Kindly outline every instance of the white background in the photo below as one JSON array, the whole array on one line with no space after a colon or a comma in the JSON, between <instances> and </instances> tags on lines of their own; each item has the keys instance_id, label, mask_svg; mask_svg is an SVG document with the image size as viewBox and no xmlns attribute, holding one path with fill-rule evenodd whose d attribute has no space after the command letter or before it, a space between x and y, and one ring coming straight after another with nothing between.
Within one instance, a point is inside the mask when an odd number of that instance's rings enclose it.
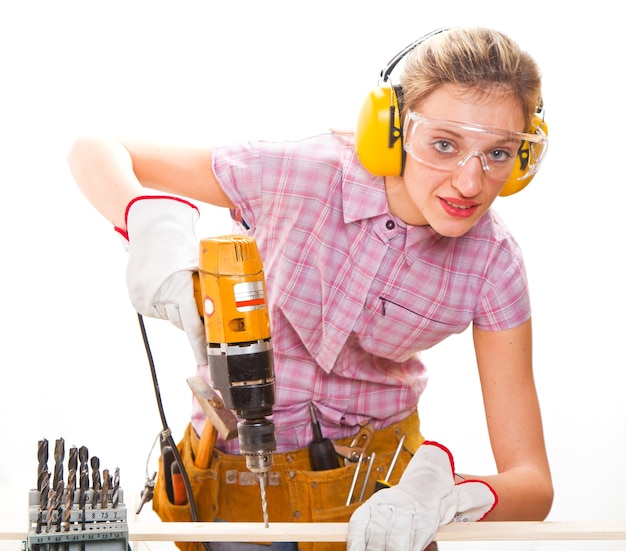
<instances>
[{"instance_id":1,"label":"white background","mask_svg":"<svg viewBox=\"0 0 626 551\"><path fill-rule=\"evenodd\" d=\"M126 503L133 512L145 478L148 454L161 426L135 312L128 302L124 280L125 254L109 223L91 208L71 179L64 157L74 138L92 133L209 145L247 137L298 138L331 127L352 128L365 93L377 84L378 72L395 53L420 36L441 26L473 24L493 26L510 34L536 58L544 74L544 97L552 145L542 171L523 193L496 202L525 251L534 307L535 368L556 492L550 521L617 521L626 519L624 349L626 339L623 247L625 191L624 172L623 24L615 3L573 1L545 10L549 2L514 3L458 0L443 2L344 0L305 2L271 1L28 0L2 3L0 10L0 218L2 242L1 301L4 319L0 349L0 525L27 529L27 494L36 484L37 440L64 437L67 447L86 445L110 471L119 466ZM469 332L425 353L432 379L421 405L424 432L452 448L460 472L494 472ZM177 440L181 437L189 415L190 392L184 380L193 373L193 358L183 334L165 322L147 321L168 421ZM443 549L626 549L626 542L522 542L490 544L440 544ZM198 234L210 235L230 230L223 213L205 207ZM19 542L0 542L1 551L18 549ZM156 520L148 505L138 520ZM153 454L148 467L151 474L157 463Z\"/></svg>"}]
</instances>

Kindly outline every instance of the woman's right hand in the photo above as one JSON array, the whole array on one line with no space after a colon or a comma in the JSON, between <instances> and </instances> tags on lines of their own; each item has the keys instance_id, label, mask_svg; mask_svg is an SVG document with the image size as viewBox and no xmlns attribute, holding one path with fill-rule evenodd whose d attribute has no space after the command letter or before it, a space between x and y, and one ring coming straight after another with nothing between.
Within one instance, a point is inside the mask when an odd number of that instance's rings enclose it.
<instances>
[{"instance_id":1,"label":"woman's right hand","mask_svg":"<svg viewBox=\"0 0 626 551\"><path fill-rule=\"evenodd\" d=\"M130 300L137 312L145 316L168 320L186 333L198 365L207 365L206 340L204 326L200 316L194 294L193 274L198 271L199 255L199 243L195 233L195 224L200 215L196 206L184 200L167 196L142 196L130 201L126 211L126 230L116 228L119 233L127 239L129 256L126 277Z\"/></svg>"}]
</instances>

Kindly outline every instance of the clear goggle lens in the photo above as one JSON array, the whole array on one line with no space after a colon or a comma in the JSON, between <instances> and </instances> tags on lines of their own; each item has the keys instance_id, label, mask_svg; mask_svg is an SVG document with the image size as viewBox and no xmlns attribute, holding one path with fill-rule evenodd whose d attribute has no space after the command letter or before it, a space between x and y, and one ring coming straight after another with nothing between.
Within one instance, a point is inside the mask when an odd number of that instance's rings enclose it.
<instances>
[{"instance_id":1,"label":"clear goggle lens","mask_svg":"<svg viewBox=\"0 0 626 551\"><path fill-rule=\"evenodd\" d=\"M495 180L504 181L511 177L517 180L524 180L534 175L539 168L546 152L548 140L545 132L539 127L533 127L530 133L514 132L465 123L429 118L410 110L407 114L404 127L404 149L414 159L432 168L445 171L452 171L464 166L475 157L479 160L486 175Z\"/></svg>"}]
</instances>

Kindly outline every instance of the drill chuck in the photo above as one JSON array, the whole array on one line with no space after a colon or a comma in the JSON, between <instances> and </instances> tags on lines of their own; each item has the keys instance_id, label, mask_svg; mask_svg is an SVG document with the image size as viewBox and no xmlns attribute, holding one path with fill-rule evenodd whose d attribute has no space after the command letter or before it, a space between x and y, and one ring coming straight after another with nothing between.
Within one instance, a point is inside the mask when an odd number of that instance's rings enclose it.
<instances>
[{"instance_id":1,"label":"drill chuck","mask_svg":"<svg viewBox=\"0 0 626 551\"><path fill-rule=\"evenodd\" d=\"M253 420L243 420L238 423L238 434L241 453L245 455L247 468L252 472L257 473L264 473L270 470L273 465L273 453L276 449L274 426L272 421L264 418Z\"/></svg>"}]
</instances>

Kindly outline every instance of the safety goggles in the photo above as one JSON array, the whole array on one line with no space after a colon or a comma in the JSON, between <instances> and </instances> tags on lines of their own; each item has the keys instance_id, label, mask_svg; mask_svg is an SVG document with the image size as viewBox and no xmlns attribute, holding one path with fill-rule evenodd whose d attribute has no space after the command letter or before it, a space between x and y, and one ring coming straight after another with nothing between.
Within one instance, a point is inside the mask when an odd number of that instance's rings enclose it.
<instances>
[{"instance_id":1,"label":"safety goggles","mask_svg":"<svg viewBox=\"0 0 626 551\"><path fill-rule=\"evenodd\" d=\"M515 180L524 180L534 175L539 168L547 150L547 134L538 126L533 126L532 133L526 133L502 130L474 124L429 118L417 112L409 110L406 117L404 127L404 149L415 160L432 168L444 171L452 171L464 166L475 156L480 162L484 173L493 180L504 181L510 177Z\"/></svg>"}]
</instances>

